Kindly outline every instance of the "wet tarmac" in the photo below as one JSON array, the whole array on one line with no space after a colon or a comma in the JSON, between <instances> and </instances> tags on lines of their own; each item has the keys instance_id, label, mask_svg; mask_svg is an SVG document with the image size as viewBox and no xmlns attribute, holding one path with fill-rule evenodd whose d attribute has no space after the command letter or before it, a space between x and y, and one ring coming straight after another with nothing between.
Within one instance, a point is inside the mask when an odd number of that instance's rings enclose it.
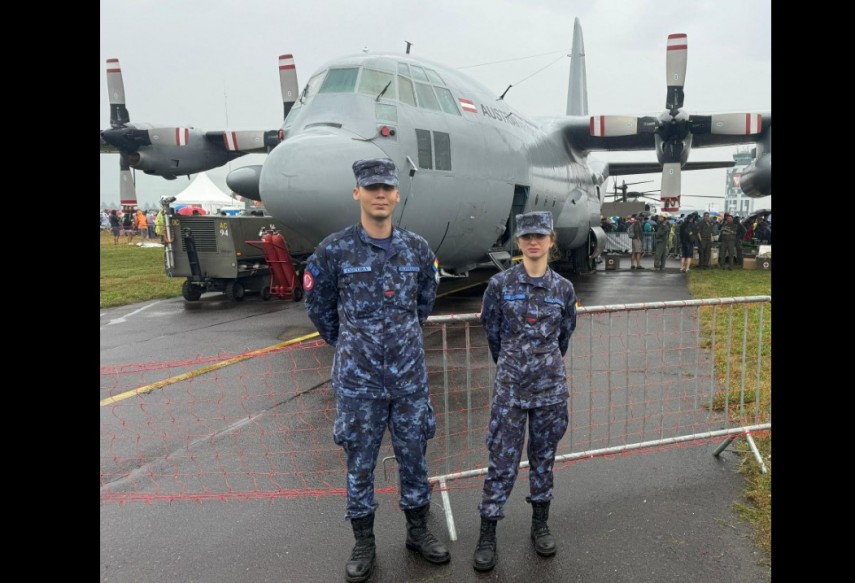
<instances>
[{"instance_id":1,"label":"wet tarmac","mask_svg":"<svg viewBox=\"0 0 855 583\"><path fill-rule=\"evenodd\" d=\"M552 559L536 556L529 538L530 508L524 501L528 484L522 472L497 530L499 563L490 573L476 573L471 565L479 524L480 477L449 493L458 537L450 542L439 494L435 493L429 523L434 533L448 544L453 560L447 565L431 565L404 547L405 521L392 496L382 495L376 519L377 565L370 581L565 581L646 583L769 582L772 574L762 550L753 543L749 526L735 514L734 503L743 502L744 481L737 469L744 458L727 449L719 458L712 455L718 444L710 444L586 461L557 469L549 524L560 549ZM350 526L344 519L344 498L331 495L288 499L129 502L125 504L101 501L100 510L100 576L102 581L217 582L253 581L324 582L344 581L344 565L354 544ZM314 333L302 303L249 296L241 303L228 302L221 294L205 294L199 302L189 303L180 298L100 310L100 365L164 362L257 350ZM570 277L584 306L690 299L677 259L670 259L665 272L653 271L650 256L641 261L648 270L629 270L628 256L621 256L621 268ZM478 313L484 284L472 281L444 282L434 314ZM101 407L102 424L109 422L109 407ZM449 286L470 288L446 296ZM171 373L152 371L153 378ZM485 281L492 272L479 274Z\"/></svg>"}]
</instances>

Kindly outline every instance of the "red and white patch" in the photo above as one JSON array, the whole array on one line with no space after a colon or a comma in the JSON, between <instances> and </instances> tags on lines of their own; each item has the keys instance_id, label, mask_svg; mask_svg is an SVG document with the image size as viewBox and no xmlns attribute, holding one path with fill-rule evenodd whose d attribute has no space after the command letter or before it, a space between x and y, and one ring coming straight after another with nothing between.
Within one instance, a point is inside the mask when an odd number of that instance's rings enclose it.
<instances>
[{"instance_id":1,"label":"red and white patch","mask_svg":"<svg viewBox=\"0 0 855 583\"><path fill-rule=\"evenodd\" d=\"M307 292L312 290L314 286L314 279L310 272L306 271L303 275L303 289Z\"/></svg>"},{"instance_id":2,"label":"red and white patch","mask_svg":"<svg viewBox=\"0 0 855 583\"><path fill-rule=\"evenodd\" d=\"M459 100L462 110L473 113L477 113L477 108L474 103L470 100L461 97Z\"/></svg>"}]
</instances>

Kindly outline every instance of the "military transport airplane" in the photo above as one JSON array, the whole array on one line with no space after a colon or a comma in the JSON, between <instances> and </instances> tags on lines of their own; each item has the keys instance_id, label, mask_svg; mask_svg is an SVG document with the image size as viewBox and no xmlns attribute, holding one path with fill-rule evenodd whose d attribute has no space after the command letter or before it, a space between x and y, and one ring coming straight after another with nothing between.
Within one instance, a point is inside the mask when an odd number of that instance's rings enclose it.
<instances>
[{"instance_id":1,"label":"military transport airplane","mask_svg":"<svg viewBox=\"0 0 855 583\"><path fill-rule=\"evenodd\" d=\"M308 242L309 250L327 235L357 221L359 211L348 194L353 187L352 162L357 159L391 157L399 169L401 200L393 217L395 224L423 235L438 255L444 275L462 276L484 263L505 267L512 251L515 214L544 209L552 212L563 267L580 272L589 271L607 239L599 224L607 177L662 172L662 210L679 211L680 171L733 166L734 162L687 162L691 148L757 142L756 153L768 170L771 189L771 112L689 115L683 108L683 81L686 69L686 34L668 36L666 111L657 117L588 116L585 62L581 25L575 19L566 116L534 120L524 117L491 91L455 70L411 55L362 53L329 62L312 75L286 118L280 134L282 139L261 165L245 166L229 173L226 184L237 193L262 202L272 215L287 226L284 237ZM610 163L589 160L590 151L656 150L658 162Z\"/></svg>"},{"instance_id":2,"label":"military transport airplane","mask_svg":"<svg viewBox=\"0 0 855 583\"><path fill-rule=\"evenodd\" d=\"M155 126L149 123L131 123L126 105L123 79L119 59L111 58L105 63L110 104L110 117L111 129L100 131L100 153L118 153L120 166L120 197L122 206L135 206L137 199L131 168L172 180L181 175L189 175L221 166L238 157L251 153L266 153L280 142L280 130L258 131L206 131L191 127ZM291 55L283 55L280 59L280 83L282 91L285 117L297 97L297 79Z\"/></svg>"}]
</instances>

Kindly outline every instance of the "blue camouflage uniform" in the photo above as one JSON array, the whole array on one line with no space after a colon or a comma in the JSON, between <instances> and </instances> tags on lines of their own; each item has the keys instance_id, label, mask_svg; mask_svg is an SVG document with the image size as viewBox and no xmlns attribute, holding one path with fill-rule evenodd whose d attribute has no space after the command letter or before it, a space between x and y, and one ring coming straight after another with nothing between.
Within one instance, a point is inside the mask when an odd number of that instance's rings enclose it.
<instances>
[{"instance_id":1,"label":"blue camouflage uniform","mask_svg":"<svg viewBox=\"0 0 855 583\"><path fill-rule=\"evenodd\" d=\"M576 297L572 283L549 268L542 278L531 278L521 263L492 277L484 294L481 318L491 354L497 365L493 403L486 441L491 456L479 511L482 518L503 519L503 509L517 476L525 435L525 424L529 422L528 458L530 465L530 501L545 502L552 500L553 468L557 445L568 427L567 401L569 394L563 357L568 350L570 338L576 326ZM518 235L546 230L533 230L529 223L548 222L548 231L552 230L551 213L536 212L517 216Z\"/></svg>"},{"instance_id":2,"label":"blue camouflage uniform","mask_svg":"<svg viewBox=\"0 0 855 583\"><path fill-rule=\"evenodd\" d=\"M436 422L428 391L428 379L424 356L422 326L432 310L439 280L437 259L426 241L419 235L394 227L388 252L371 240L361 225L356 224L324 239L309 259L304 274L304 286L308 315L322 338L336 350L332 371L332 383L336 396L336 416L333 433L335 443L343 448L347 456L347 519L359 518L372 514L378 505L374 499L374 471L384 431L389 426L400 475L399 507L403 510L423 507L431 501L425 456L427 443L435 434Z\"/></svg>"}]
</instances>

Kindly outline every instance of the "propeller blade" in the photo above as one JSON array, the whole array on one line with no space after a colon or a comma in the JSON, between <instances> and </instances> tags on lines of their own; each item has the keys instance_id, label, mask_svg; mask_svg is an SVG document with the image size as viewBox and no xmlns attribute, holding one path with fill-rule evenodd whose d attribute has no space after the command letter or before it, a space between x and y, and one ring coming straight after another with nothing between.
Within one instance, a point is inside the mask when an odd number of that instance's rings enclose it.
<instances>
[{"instance_id":1,"label":"propeller blade","mask_svg":"<svg viewBox=\"0 0 855 583\"><path fill-rule=\"evenodd\" d=\"M133 177L128 164L124 156L120 154L119 158L120 162L120 204L123 206L137 206L137 197Z\"/></svg>"},{"instance_id":2,"label":"propeller blade","mask_svg":"<svg viewBox=\"0 0 855 583\"><path fill-rule=\"evenodd\" d=\"M125 95L120 63L117 58L112 58L106 60L106 73L110 106L110 120L112 129L122 127L129 122L129 116L126 106Z\"/></svg>"},{"instance_id":3,"label":"propeller blade","mask_svg":"<svg viewBox=\"0 0 855 583\"><path fill-rule=\"evenodd\" d=\"M668 89L666 100L666 109L671 110L682 108L684 99L683 87L685 82L685 77L687 66L687 35L682 32L668 35L666 55L666 84Z\"/></svg>"},{"instance_id":4,"label":"propeller blade","mask_svg":"<svg viewBox=\"0 0 855 583\"><path fill-rule=\"evenodd\" d=\"M758 134L762 132L762 115L753 113L730 113L728 114L719 114L711 116L711 124L710 133L724 135L739 135Z\"/></svg>"},{"instance_id":5,"label":"propeller blade","mask_svg":"<svg viewBox=\"0 0 855 583\"><path fill-rule=\"evenodd\" d=\"M660 196L664 211L675 212L679 210L680 204L681 182L681 167L679 162L675 163L664 163L661 182L661 196Z\"/></svg>"},{"instance_id":6,"label":"propeller blade","mask_svg":"<svg viewBox=\"0 0 855 583\"><path fill-rule=\"evenodd\" d=\"M590 135L596 137L614 137L634 135L641 133L652 133L656 130L657 120L653 117L641 117L610 115L604 116L590 116L589 127Z\"/></svg>"},{"instance_id":7,"label":"propeller blade","mask_svg":"<svg viewBox=\"0 0 855 583\"><path fill-rule=\"evenodd\" d=\"M284 112L283 119L287 117L292 107L298 96L298 84L294 59L292 54L287 54L279 56L279 66L280 86L283 100Z\"/></svg>"}]
</instances>

